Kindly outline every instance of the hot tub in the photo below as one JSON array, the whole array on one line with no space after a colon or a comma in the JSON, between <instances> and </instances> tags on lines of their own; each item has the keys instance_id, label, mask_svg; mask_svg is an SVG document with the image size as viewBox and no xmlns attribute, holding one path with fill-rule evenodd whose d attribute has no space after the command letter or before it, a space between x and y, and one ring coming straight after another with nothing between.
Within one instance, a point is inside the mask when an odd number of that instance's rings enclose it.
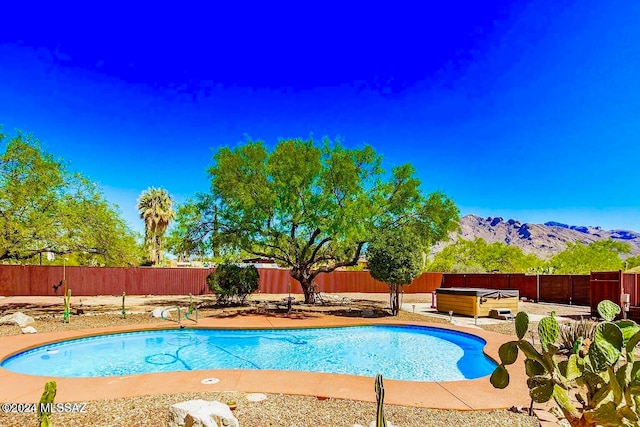
<instances>
[{"instance_id":1,"label":"hot tub","mask_svg":"<svg viewBox=\"0 0 640 427\"><path fill-rule=\"evenodd\" d=\"M509 309L514 314L518 312L519 292L517 289L502 289L498 290L494 289L476 288L437 288L436 295L437 310L443 312L448 312L452 311L454 314L484 317L489 316L490 310L505 309Z\"/></svg>"}]
</instances>

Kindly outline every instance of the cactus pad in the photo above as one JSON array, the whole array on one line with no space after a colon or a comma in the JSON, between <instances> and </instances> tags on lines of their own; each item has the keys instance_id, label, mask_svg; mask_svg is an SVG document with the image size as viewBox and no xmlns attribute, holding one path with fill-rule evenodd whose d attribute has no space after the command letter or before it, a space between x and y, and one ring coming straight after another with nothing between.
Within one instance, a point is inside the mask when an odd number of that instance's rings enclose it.
<instances>
[{"instance_id":1,"label":"cactus pad","mask_svg":"<svg viewBox=\"0 0 640 427\"><path fill-rule=\"evenodd\" d=\"M625 345L627 344L633 335L640 331L640 326L635 322L631 320L621 320L614 322L622 331Z\"/></svg>"},{"instance_id":2,"label":"cactus pad","mask_svg":"<svg viewBox=\"0 0 640 427\"><path fill-rule=\"evenodd\" d=\"M590 348L589 353L593 366L597 371L601 371L608 365L613 365L619 360L623 346L623 335L621 330L615 324L608 322L603 322L597 326L594 335L594 341Z\"/></svg>"},{"instance_id":3,"label":"cactus pad","mask_svg":"<svg viewBox=\"0 0 640 427\"><path fill-rule=\"evenodd\" d=\"M499 349L499 356L501 361L503 365L508 365L512 364L516 361L518 354L518 347L516 341L513 341L502 344Z\"/></svg>"},{"instance_id":4,"label":"cactus pad","mask_svg":"<svg viewBox=\"0 0 640 427\"><path fill-rule=\"evenodd\" d=\"M524 363L525 363L525 371L528 377L532 377L542 375L546 373L544 366L537 361L532 359L526 359Z\"/></svg>"},{"instance_id":5,"label":"cactus pad","mask_svg":"<svg viewBox=\"0 0 640 427\"><path fill-rule=\"evenodd\" d=\"M554 344L558 340L559 334L559 327L557 321L554 317L545 317L539 322L538 329L539 335L543 350L546 351L550 344Z\"/></svg>"},{"instance_id":6,"label":"cactus pad","mask_svg":"<svg viewBox=\"0 0 640 427\"><path fill-rule=\"evenodd\" d=\"M518 346L523 353L524 353L527 358L537 360L542 359L542 355L534 348L532 344L527 341L521 340L517 342Z\"/></svg>"},{"instance_id":7,"label":"cactus pad","mask_svg":"<svg viewBox=\"0 0 640 427\"><path fill-rule=\"evenodd\" d=\"M626 344L626 350L629 355L632 355L638 342L640 342L640 332L637 332L631 337L630 338Z\"/></svg>"},{"instance_id":8,"label":"cactus pad","mask_svg":"<svg viewBox=\"0 0 640 427\"><path fill-rule=\"evenodd\" d=\"M574 380L578 378L582 375L584 369L583 362L581 366L581 361L576 354L569 355L566 365L566 372L564 372L564 376L570 381Z\"/></svg>"},{"instance_id":9,"label":"cactus pad","mask_svg":"<svg viewBox=\"0 0 640 427\"><path fill-rule=\"evenodd\" d=\"M527 384L530 390L530 395L534 402L538 403L542 403L546 402L550 400L553 394L554 388L554 383L551 379L539 376L535 376L527 379Z\"/></svg>"},{"instance_id":10,"label":"cactus pad","mask_svg":"<svg viewBox=\"0 0 640 427\"><path fill-rule=\"evenodd\" d=\"M503 389L507 387L509 383L509 374L506 368L501 364L496 367L490 378L490 382L494 387L499 389Z\"/></svg>"},{"instance_id":11,"label":"cactus pad","mask_svg":"<svg viewBox=\"0 0 640 427\"><path fill-rule=\"evenodd\" d=\"M598 406L592 410L588 411L585 411L584 417L586 421L594 424L592 425L613 426L620 426L622 425L620 417L617 412L615 403L610 401Z\"/></svg>"},{"instance_id":12,"label":"cactus pad","mask_svg":"<svg viewBox=\"0 0 640 427\"><path fill-rule=\"evenodd\" d=\"M523 312L518 312L515 317L515 322L516 332L518 339L523 339L528 329L529 319L527 313Z\"/></svg>"},{"instance_id":13,"label":"cactus pad","mask_svg":"<svg viewBox=\"0 0 640 427\"><path fill-rule=\"evenodd\" d=\"M616 315L618 315L621 311L621 307L609 300L602 300L597 306L597 310L601 317L607 321L611 321L615 319Z\"/></svg>"}]
</instances>

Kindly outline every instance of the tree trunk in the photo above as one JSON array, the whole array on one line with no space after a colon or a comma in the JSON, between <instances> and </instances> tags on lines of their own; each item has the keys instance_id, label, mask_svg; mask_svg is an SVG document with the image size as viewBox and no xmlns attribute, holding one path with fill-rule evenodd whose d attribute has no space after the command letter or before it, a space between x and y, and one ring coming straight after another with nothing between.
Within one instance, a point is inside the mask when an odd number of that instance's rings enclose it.
<instances>
[{"instance_id":1,"label":"tree trunk","mask_svg":"<svg viewBox=\"0 0 640 427\"><path fill-rule=\"evenodd\" d=\"M398 315L399 307L399 285L395 284L389 284L390 298L390 305L391 313L394 317Z\"/></svg>"},{"instance_id":2,"label":"tree trunk","mask_svg":"<svg viewBox=\"0 0 640 427\"><path fill-rule=\"evenodd\" d=\"M305 304L314 304L315 302L316 289L314 289L313 282L313 278L309 271L302 270L294 267L291 271L291 277L299 282L304 294L305 301L304 299Z\"/></svg>"}]
</instances>

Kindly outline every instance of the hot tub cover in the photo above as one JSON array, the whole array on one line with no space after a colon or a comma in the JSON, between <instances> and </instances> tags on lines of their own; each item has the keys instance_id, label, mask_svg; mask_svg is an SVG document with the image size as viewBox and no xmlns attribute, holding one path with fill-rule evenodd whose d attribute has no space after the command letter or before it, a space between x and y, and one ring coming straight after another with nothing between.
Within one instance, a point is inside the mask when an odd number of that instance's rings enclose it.
<instances>
[{"instance_id":1,"label":"hot tub cover","mask_svg":"<svg viewBox=\"0 0 640 427\"><path fill-rule=\"evenodd\" d=\"M440 288L436 289L436 294L447 294L471 296L490 298L501 298L514 297L519 298L519 290L515 289L498 289L476 288L466 288L454 287L452 288Z\"/></svg>"}]
</instances>

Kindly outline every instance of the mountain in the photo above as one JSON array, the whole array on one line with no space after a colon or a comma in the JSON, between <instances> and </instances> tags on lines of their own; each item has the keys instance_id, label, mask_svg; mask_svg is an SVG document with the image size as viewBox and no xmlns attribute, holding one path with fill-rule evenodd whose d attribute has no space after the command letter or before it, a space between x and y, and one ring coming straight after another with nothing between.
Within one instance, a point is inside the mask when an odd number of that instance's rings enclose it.
<instances>
[{"instance_id":1,"label":"mountain","mask_svg":"<svg viewBox=\"0 0 640 427\"><path fill-rule=\"evenodd\" d=\"M437 252L460 237L467 240L482 238L489 243L502 242L519 247L527 254L534 254L541 258L547 258L565 249L567 242L588 244L600 240L612 239L618 241L629 243L631 247L631 255L640 255L640 233L626 230L605 230L599 227L567 225L559 222L552 221L541 224L522 223L513 219L505 220L501 217L492 217L484 218L474 215L466 215L460 219L460 231L456 233L451 233L449 241L439 243L433 250Z\"/></svg>"}]
</instances>

